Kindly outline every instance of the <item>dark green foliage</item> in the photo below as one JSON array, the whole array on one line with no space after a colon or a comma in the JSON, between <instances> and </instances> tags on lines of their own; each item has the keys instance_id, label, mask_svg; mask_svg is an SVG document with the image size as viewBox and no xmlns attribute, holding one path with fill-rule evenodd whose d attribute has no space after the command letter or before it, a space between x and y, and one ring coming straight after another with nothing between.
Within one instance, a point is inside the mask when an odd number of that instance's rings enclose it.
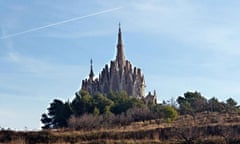
<instances>
[{"instance_id":1,"label":"dark green foliage","mask_svg":"<svg viewBox=\"0 0 240 144\"><path fill-rule=\"evenodd\" d=\"M45 125L41 128L56 128L67 127L67 121L72 114L72 110L69 102L64 103L60 100L56 99L50 104L50 107L48 109L48 114L45 114L45 113L42 115L41 122Z\"/></svg>"},{"instance_id":2,"label":"dark green foliage","mask_svg":"<svg viewBox=\"0 0 240 144\"><path fill-rule=\"evenodd\" d=\"M41 122L45 125L41 128L57 128L68 127L67 122L71 115L73 115L77 117L80 117L85 114L93 114L94 116L103 115L103 114L107 116L114 114L118 115L119 114L123 113L132 108L146 108L142 100L137 99L129 97L125 92L111 93L107 95L109 96L105 96L102 94L98 93L92 96L91 97L87 91L85 91L81 90L80 92L76 94L72 102L67 102L65 103L61 101L56 99L51 103L49 108L47 109L48 113L42 115Z\"/></svg>"},{"instance_id":3,"label":"dark green foliage","mask_svg":"<svg viewBox=\"0 0 240 144\"><path fill-rule=\"evenodd\" d=\"M111 108L114 104L114 102L103 95L99 93L93 96L93 103L94 107L98 108L100 112L100 114L109 113L110 111L110 106Z\"/></svg>"},{"instance_id":4,"label":"dark green foliage","mask_svg":"<svg viewBox=\"0 0 240 144\"><path fill-rule=\"evenodd\" d=\"M168 105L157 104L155 105L150 106L150 109L154 116L154 118L163 118L168 121L170 122L176 119L178 115L178 113L176 109L172 106Z\"/></svg>"},{"instance_id":5,"label":"dark green foliage","mask_svg":"<svg viewBox=\"0 0 240 144\"><path fill-rule=\"evenodd\" d=\"M48 115L44 113L45 114L42 114L41 122L45 125L41 128L46 129L47 129L51 127L52 123L52 119L48 117Z\"/></svg>"},{"instance_id":6,"label":"dark green foliage","mask_svg":"<svg viewBox=\"0 0 240 144\"><path fill-rule=\"evenodd\" d=\"M228 113L229 112L237 112L239 108L238 109L237 103L234 99L230 98L226 100L226 105Z\"/></svg>"},{"instance_id":7,"label":"dark green foliage","mask_svg":"<svg viewBox=\"0 0 240 144\"><path fill-rule=\"evenodd\" d=\"M236 107L237 105L237 103L234 99L230 98L226 100L227 103L226 104L231 107Z\"/></svg>"},{"instance_id":8,"label":"dark green foliage","mask_svg":"<svg viewBox=\"0 0 240 144\"><path fill-rule=\"evenodd\" d=\"M214 97L208 100L208 111L215 112L225 112L225 104L222 102L218 102L220 101L216 98Z\"/></svg>"},{"instance_id":9,"label":"dark green foliage","mask_svg":"<svg viewBox=\"0 0 240 144\"><path fill-rule=\"evenodd\" d=\"M79 116L85 113L91 113L93 110L92 98L87 91L82 91L84 90L80 91L80 96L77 92L75 95L75 98L73 100L71 104L74 114L74 115L78 115Z\"/></svg>"},{"instance_id":10,"label":"dark green foliage","mask_svg":"<svg viewBox=\"0 0 240 144\"><path fill-rule=\"evenodd\" d=\"M198 92L186 92L184 95L184 97L178 97L177 101L179 105L179 110L180 114L189 114L194 115L195 113L207 111L212 112L228 112L232 113L237 112L239 111L239 107L237 106L237 102L233 99L231 98L227 99L226 103L222 102L221 102L216 98L214 97L208 100L204 97Z\"/></svg>"},{"instance_id":11,"label":"dark green foliage","mask_svg":"<svg viewBox=\"0 0 240 144\"><path fill-rule=\"evenodd\" d=\"M164 118L169 122L170 122L176 119L178 115L177 111L176 110L176 109L171 106L164 106L162 110L163 114L164 114Z\"/></svg>"},{"instance_id":12,"label":"dark green foliage","mask_svg":"<svg viewBox=\"0 0 240 144\"><path fill-rule=\"evenodd\" d=\"M154 119L164 119L170 122L176 119L178 115L178 110L180 114L189 114L193 116L197 113L209 111L210 112L221 112L236 113L240 111L236 101L234 99L230 98L226 100L226 103L220 102L214 97L208 100L204 97L198 92L188 92L184 93L184 96L180 96L176 99L179 105L177 108L175 105L172 106L166 103L162 104L154 104L145 105L143 100L135 98L128 96L126 92L114 92L110 93L106 96L102 94L98 93L92 96L86 91L82 90L76 94L72 102L63 102L60 100L55 99L50 105L47 113L42 114L41 122L44 124L43 129L52 128L59 128L68 127L69 121L73 127L82 128L89 120L90 118L94 119L91 122L94 127L102 127L107 125L109 126L130 124L132 122L149 120Z\"/></svg>"},{"instance_id":13,"label":"dark green foliage","mask_svg":"<svg viewBox=\"0 0 240 144\"><path fill-rule=\"evenodd\" d=\"M131 99L127 96L126 92L116 93L117 92L108 94L108 96L107 97L113 101L114 101L114 105L115 106L111 107L111 111L116 114L120 114L120 113L124 112L131 107L130 104L129 99Z\"/></svg>"},{"instance_id":14,"label":"dark green foliage","mask_svg":"<svg viewBox=\"0 0 240 144\"><path fill-rule=\"evenodd\" d=\"M239 111L239 106L238 108L237 103L234 99L230 98L226 100L226 103L222 102L219 102L219 100L213 97L214 98L209 99L208 104L208 111L215 112L223 112L234 113L238 113Z\"/></svg>"},{"instance_id":15,"label":"dark green foliage","mask_svg":"<svg viewBox=\"0 0 240 144\"><path fill-rule=\"evenodd\" d=\"M201 93L197 92L186 92L185 94L184 92L184 97L178 97L177 101L179 104L179 110L181 114L193 114L197 112L201 112L206 110L207 103L207 99L202 96Z\"/></svg>"},{"instance_id":16,"label":"dark green foliage","mask_svg":"<svg viewBox=\"0 0 240 144\"><path fill-rule=\"evenodd\" d=\"M135 107L145 107L144 102L141 100L134 98L130 98L127 94L126 92L114 92L116 93L111 93L106 96L114 102L114 104L111 108L111 111L115 114L120 114L127 111L129 109Z\"/></svg>"}]
</instances>

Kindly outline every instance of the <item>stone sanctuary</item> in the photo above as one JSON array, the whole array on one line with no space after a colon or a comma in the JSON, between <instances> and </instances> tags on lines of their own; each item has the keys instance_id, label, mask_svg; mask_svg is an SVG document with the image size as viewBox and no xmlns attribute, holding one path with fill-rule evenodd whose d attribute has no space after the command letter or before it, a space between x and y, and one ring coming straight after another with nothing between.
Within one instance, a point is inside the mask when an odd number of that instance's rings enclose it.
<instances>
[{"instance_id":1,"label":"stone sanctuary","mask_svg":"<svg viewBox=\"0 0 240 144\"><path fill-rule=\"evenodd\" d=\"M110 62L110 66L106 64L101 73L100 73L98 78L94 78L93 66L92 65L92 59L91 62L89 77L88 78L82 81L82 85L81 89L87 91L92 95L99 92L100 93L106 94L110 92L118 92L125 91L129 96L134 97L139 99L143 99L146 104L150 103L157 104L157 99L156 92L154 89L154 93L149 92L147 96L145 94L145 83L144 76L142 73L140 68L135 68L137 67L132 68L132 64L127 60L125 58L124 51L124 47L122 38L122 34L120 24L119 25L118 35L117 48L117 52L116 59Z\"/></svg>"}]
</instances>

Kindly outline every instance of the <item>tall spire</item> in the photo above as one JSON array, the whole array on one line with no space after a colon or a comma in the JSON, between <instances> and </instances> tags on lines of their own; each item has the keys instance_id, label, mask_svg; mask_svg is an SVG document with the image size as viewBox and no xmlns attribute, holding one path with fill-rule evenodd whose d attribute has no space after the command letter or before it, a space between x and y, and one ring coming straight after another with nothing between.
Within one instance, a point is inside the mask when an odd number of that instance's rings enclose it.
<instances>
[{"instance_id":1,"label":"tall spire","mask_svg":"<svg viewBox=\"0 0 240 144\"><path fill-rule=\"evenodd\" d=\"M92 63L93 63L92 58L90 61L91 66L90 64L90 71L89 78L92 82L93 81L94 75Z\"/></svg>"},{"instance_id":2,"label":"tall spire","mask_svg":"<svg viewBox=\"0 0 240 144\"><path fill-rule=\"evenodd\" d=\"M119 22L119 26L118 37L118 45L123 45L122 40L121 28L121 24Z\"/></svg>"},{"instance_id":3,"label":"tall spire","mask_svg":"<svg viewBox=\"0 0 240 144\"><path fill-rule=\"evenodd\" d=\"M117 47L117 55L116 60L117 60L119 64L123 66L125 61L124 50L124 48L122 40L122 38L121 25L119 22L118 40Z\"/></svg>"}]
</instances>

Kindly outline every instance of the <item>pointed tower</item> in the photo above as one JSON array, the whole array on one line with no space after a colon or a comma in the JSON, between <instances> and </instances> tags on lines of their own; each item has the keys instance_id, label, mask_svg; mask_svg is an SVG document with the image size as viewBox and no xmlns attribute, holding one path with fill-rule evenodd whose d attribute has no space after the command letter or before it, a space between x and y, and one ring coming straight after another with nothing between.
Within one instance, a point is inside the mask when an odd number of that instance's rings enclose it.
<instances>
[{"instance_id":1,"label":"pointed tower","mask_svg":"<svg viewBox=\"0 0 240 144\"><path fill-rule=\"evenodd\" d=\"M119 66L123 68L125 64L125 63L124 48L122 39L121 26L119 22L118 40L117 47L117 52L116 61L118 62Z\"/></svg>"},{"instance_id":2,"label":"pointed tower","mask_svg":"<svg viewBox=\"0 0 240 144\"><path fill-rule=\"evenodd\" d=\"M155 104L157 96L156 97L156 92L155 90L153 96L150 92L148 96L145 96L145 87L146 87L143 73L141 73L141 69L136 67L132 67L132 66L131 62L125 59L124 50L124 48L120 22L119 24L117 41L116 50L116 59L111 61L110 65L106 65L101 72L100 71L99 77L94 77L93 66L93 62L91 58L90 65L90 72L88 78L82 81L82 88L80 89L88 91L92 96L97 93L101 93L105 95L107 95L112 92L120 92L124 91L125 92L131 97L133 97L139 99L143 99L146 104L150 103Z\"/></svg>"},{"instance_id":3,"label":"pointed tower","mask_svg":"<svg viewBox=\"0 0 240 144\"><path fill-rule=\"evenodd\" d=\"M94 75L92 63L93 63L92 58L90 61L91 66L90 67L89 80L92 81L93 81Z\"/></svg>"}]
</instances>

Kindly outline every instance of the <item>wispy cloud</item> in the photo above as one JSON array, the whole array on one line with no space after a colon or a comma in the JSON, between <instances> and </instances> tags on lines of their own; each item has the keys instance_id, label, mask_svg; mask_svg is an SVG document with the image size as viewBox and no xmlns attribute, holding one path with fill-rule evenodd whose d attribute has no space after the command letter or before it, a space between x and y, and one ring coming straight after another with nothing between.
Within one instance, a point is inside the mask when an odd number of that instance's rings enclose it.
<instances>
[{"instance_id":1,"label":"wispy cloud","mask_svg":"<svg viewBox=\"0 0 240 144\"><path fill-rule=\"evenodd\" d=\"M35 73L44 73L46 72L51 68L47 65L49 64L44 63L33 58L27 57L22 55L15 51L16 52L8 52L5 58L6 60L12 64L14 64L19 66L19 69L15 69L20 72Z\"/></svg>"},{"instance_id":2,"label":"wispy cloud","mask_svg":"<svg viewBox=\"0 0 240 144\"><path fill-rule=\"evenodd\" d=\"M51 76L56 75L54 76L63 75L67 76L70 75L72 73L78 73L81 71L86 72L86 68L85 66L75 65L66 64L68 65L53 63L43 59L38 59L28 56L18 53L20 52L15 51L13 52L8 52L6 56L5 57L5 61L9 62L10 65L16 65L19 67L16 67L15 72L24 73L31 73L35 75L42 75Z\"/></svg>"}]
</instances>

